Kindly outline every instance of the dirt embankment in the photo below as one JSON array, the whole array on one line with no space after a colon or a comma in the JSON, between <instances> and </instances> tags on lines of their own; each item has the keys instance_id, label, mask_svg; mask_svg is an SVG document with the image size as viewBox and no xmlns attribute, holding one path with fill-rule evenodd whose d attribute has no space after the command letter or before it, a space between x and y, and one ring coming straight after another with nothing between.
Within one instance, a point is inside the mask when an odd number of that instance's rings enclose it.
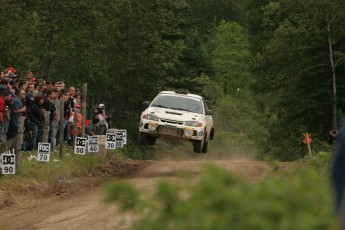
<instances>
[{"instance_id":1,"label":"dirt embankment","mask_svg":"<svg viewBox=\"0 0 345 230\"><path fill-rule=\"evenodd\" d=\"M241 177L251 180L257 180L265 176L273 168L265 162L245 160L214 160L201 159L197 160L183 160L175 161L171 160L151 161L122 161L112 162L100 169L98 173L69 181L58 182L57 184L46 197L37 199L37 196L32 196L33 192L29 190L26 196L22 196L14 201L16 203L0 210L0 217L1 229L114 229L130 229L131 224L136 217L133 215L120 213L115 205L107 205L102 201L103 197L102 182L117 179L126 180L140 190L149 192L153 190L157 180L164 178L179 183L181 172L189 172L194 178L192 179L197 179L204 165L210 163L215 164ZM279 167L287 167L289 164L282 163ZM35 185L36 189L42 189L39 185Z\"/></svg>"}]
</instances>

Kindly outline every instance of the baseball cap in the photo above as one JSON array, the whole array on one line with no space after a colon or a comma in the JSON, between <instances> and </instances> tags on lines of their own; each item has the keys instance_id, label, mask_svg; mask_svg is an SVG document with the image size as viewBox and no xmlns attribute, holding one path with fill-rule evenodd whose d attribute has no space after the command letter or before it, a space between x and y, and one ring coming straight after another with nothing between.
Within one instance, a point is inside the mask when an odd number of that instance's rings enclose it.
<instances>
[{"instance_id":1,"label":"baseball cap","mask_svg":"<svg viewBox=\"0 0 345 230\"><path fill-rule=\"evenodd\" d=\"M12 71L10 72L16 73L16 70L14 68L10 67L9 68L8 66L7 71Z\"/></svg>"}]
</instances>

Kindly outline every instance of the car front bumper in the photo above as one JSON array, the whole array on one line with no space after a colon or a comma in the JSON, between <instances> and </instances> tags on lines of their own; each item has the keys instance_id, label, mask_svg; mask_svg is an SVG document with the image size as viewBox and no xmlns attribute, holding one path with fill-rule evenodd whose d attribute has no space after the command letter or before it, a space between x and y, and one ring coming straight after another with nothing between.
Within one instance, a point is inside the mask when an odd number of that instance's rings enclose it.
<instances>
[{"instance_id":1,"label":"car front bumper","mask_svg":"<svg viewBox=\"0 0 345 230\"><path fill-rule=\"evenodd\" d=\"M154 136L161 136L174 138L188 140L203 140L205 134L204 131L204 127L198 127L184 126L184 125L167 123L159 121L154 121L145 119L141 119L140 122L139 126L139 130L140 132L144 132Z\"/></svg>"}]
</instances>

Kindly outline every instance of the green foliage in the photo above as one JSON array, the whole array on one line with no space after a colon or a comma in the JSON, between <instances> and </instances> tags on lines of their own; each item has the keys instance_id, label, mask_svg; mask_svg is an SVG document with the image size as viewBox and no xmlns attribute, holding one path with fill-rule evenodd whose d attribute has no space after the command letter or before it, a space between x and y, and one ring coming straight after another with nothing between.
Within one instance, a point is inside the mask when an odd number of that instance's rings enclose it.
<instances>
[{"instance_id":1,"label":"green foliage","mask_svg":"<svg viewBox=\"0 0 345 230\"><path fill-rule=\"evenodd\" d=\"M239 90L236 95L217 98L216 103L213 107L215 112L214 117L214 121L216 137L214 141L214 145L212 147L213 153L218 152L225 156L246 156L257 157L265 151L265 145L269 140L269 132L265 123L266 119L265 114L260 113L256 105L252 94L248 91L244 90ZM213 90L213 94L211 93L211 97L215 95L216 90Z\"/></svg>"},{"instance_id":2,"label":"green foliage","mask_svg":"<svg viewBox=\"0 0 345 230\"><path fill-rule=\"evenodd\" d=\"M214 36L211 42L214 49L212 53L212 64L215 71L215 79L217 83L223 87L225 94L233 94L240 89L247 89L252 81L250 78L250 67L249 62L250 58L249 43L242 27L235 22L229 22L221 21L218 26L214 34Z\"/></svg>"},{"instance_id":3,"label":"green foliage","mask_svg":"<svg viewBox=\"0 0 345 230\"><path fill-rule=\"evenodd\" d=\"M140 217L133 229L229 229L229 225L233 229L260 229L264 230L277 229L336 229L336 220L333 212L332 195L329 185L327 168L330 158L321 153L322 157L316 157L310 162L310 166L295 165L283 170L275 171L265 179L257 182L250 182L236 178L227 172L215 166L210 165L205 168L199 181L195 184L191 184L188 179L185 186L178 186L170 182L162 182L157 185L157 192L151 197L144 199L135 198L136 208ZM115 199L121 203L128 203L128 200Z\"/></svg>"},{"instance_id":4,"label":"green foliage","mask_svg":"<svg viewBox=\"0 0 345 230\"><path fill-rule=\"evenodd\" d=\"M104 186L105 191L106 195L105 200L106 202L118 200L121 200L121 209L124 211L131 209L133 209L138 202L139 196L139 192L129 185L125 183L109 183Z\"/></svg>"},{"instance_id":5,"label":"green foliage","mask_svg":"<svg viewBox=\"0 0 345 230\"><path fill-rule=\"evenodd\" d=\"M344 49L339 41L344 39L343 27L345 16L341 10L344 3L340 1L292 1L281 0L272 2L264 6L261 19L261 32L254 46L261 45L255 61L257 80L255 87L255 93L263 96L262 112L266 109L269 103L269 109L277 116L277 122L270 127L272 144L268 146L267 151L273 155L278 155L284 151L294 159L301 157L302 151L298 149L298 137L301 132L310 132L321 138L327 135L332 126L333 119L332 114L333 110L332 73L330 59L329 43L333 46L335 64L338 88L342 88L343 82L342 78L343 58ZM343 100L343 95L338 95L338 104L340 108L344 107ZM327 28L328 24L331 30L329 34Z\"/></svg>"}]
</instances>

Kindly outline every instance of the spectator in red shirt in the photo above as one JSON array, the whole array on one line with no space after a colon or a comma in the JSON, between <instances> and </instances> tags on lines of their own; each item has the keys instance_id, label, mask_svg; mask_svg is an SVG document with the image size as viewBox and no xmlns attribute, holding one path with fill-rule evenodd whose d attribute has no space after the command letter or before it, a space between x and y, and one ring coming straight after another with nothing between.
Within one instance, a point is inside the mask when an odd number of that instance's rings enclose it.
<instances>
[{"instance_id":1,"label":"spectator in red shirt","mask_svg":"<svg viewBox=\"0 0 345 230\"><path fill-rule=\"evenodd\" d=\"M6 138L4 138L7 134L7 130L5 122L7 121L8 122L8 119L5 117L8 110L7 105L6 107L6 102L8 102L10 101L12 96L10 92L11 91L5 90L3 92L2 90L2 95L0 97L0 142L4 142ZM8 123L7 125L8 128Z\"/></svg>"}]
</instances>

